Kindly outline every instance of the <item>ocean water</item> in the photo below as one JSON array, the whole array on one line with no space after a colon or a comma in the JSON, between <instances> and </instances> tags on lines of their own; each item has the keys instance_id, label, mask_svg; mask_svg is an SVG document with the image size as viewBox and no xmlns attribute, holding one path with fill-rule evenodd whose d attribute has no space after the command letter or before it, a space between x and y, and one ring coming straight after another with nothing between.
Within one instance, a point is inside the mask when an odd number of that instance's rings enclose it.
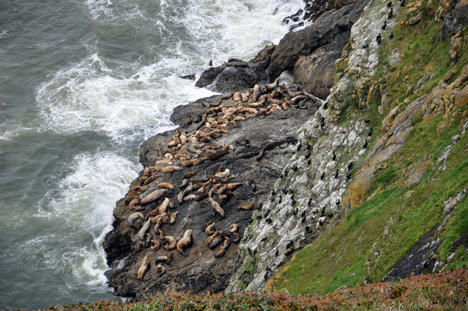
<instances>
[{"instance_id":1,"label":"ocean water","mask_svg":"<svg viewBox=\"0 0 468 311\"><path fill-rule=\"evenodd\" d=\"M174 127L169 118L173 108L214 93L206 89L195 88L194 81L178 78L190 74L200 75L211 59L216 66L232 57L248 60L267 44L277 43L288 30L282 23L283 18L304 7L303 0L93 0L0 0L0 309L22 308L33 309L104 299L118 299L107 286L104 273L107 269L105 257L101 244L113 221L112 212L116 201L125 194L129 184L141 169L138 159L139 145L149 137Z\"/></svg>"}]
</instances>

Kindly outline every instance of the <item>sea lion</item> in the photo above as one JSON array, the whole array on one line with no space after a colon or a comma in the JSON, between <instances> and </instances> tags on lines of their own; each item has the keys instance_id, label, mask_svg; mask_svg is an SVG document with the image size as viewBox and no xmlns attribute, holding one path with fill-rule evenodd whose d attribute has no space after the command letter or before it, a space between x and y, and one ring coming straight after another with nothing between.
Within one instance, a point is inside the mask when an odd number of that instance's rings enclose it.
<instances>
[{"instance_id":1,"label":"sea lion","mask_svg":"<svg viewBox=\"0 0 468 311\"><path fill-rule=\"evenodd\" d=\"M231 191L227 191L226 193L219 195L218 195L220 207L224 205L232 198L233 194Z\"/></svg>"},{"instance_id":2,"label":"sea lion","mask_svg":"<svg viewBox=\"0 0 468 311\"><path fill-rule=\"evenodd\" d=\"M274 89L274 88L278 87L279 83L279 79L277 78L274 82L269 84L265 84L264 87L265 91L269 91Z\"/></svg>"},{"instance_id":3,"label":"sea lion","mask_svg":"<svg viewBox=\"0 0 468 311\"><path fill-rule=\"evenodd\" d=\"M238 243L240 240L240 235L236 232L231 232L231 234L233 237L232 242L234 243Z\"/></svg>"},{"instance_id":4,"label":"sea lion","mask_svg":"<svg viewBox=\"0 0 468 311\"><path fill-rule=\"evenodd\" d=\"M169 254L171 255L165 256L158 256L155 261L155 263L161 262L165 262L165 263L169 264L173 257L173 253Z\"/></svg>"},{"instance_id":5,"label":"sea lion","mask_svg":"<svg viewBox=\"0 0 468 311\"><path fill-rule=\"evenodd\" d=\"M160 215L161 217L161 221L166 224L169 223L170 219L169 215L168 213L164 213Z\"/></svg>"},{"instance_id":6,"label":"sea lion","mask_svg":"<svg viewBox=\"0 0 468 311\"><path fill-rule=\"evenodd\" d=\"M206 193L202 193L198 195L194 194L189 194L189 195L184 197L183 200L184 201L190 201L194 200L199 201L207 197L208 195Z\"/></svg>"},{"instance_id":7,"label":"sea lion","mask_svg":"<svg viewBox=\"0 0 468 311\"><path fill-rule=\"evenodd\" d=\"M173 161L170 159L164 159L156 161L155 165L158 166L160 166L165 165L163 166L173 165Z\"/></svg>"},{"instance_id":8,"label":"sea lion","mask_svg":"<svg viewBox=\"0 0 468 311\"><path fill-rule=\"evenodd\" d=\"M239 205L238 208L240 210L249 210L253 208L254 204L255 203L245 204L247 203L243 203Z\"/></svg>"},{"instance_id":9,"label":"sea lion","mask_svg":"<svg viewBox=\"0 0 468 311\"><path fill-rule=\"evenodd\" d=\"M215 173L215 177L221 178L225 178L229 176L230 174L230 170L228 169L224 169L223 171L221 166L217 173Z\"/></svg>"},{"instance_id":10,"label":"sea lion","mask_svg":"<svg viewBox=\"0 0 468 311\"><path fill-rule=\"evenodd\" d=\"M220 249L215 256L217 258L223 257L225 254L227 249L230 245L230 242L229 237L225 236L223 242L223 243L220 247Z\"/></svg>"},{"instance_id":11,"label":"sea lion","mask_svg":"<svg viewBox=\"0 0 468 311\"><path fill-rule=\"evenodd\" d=\"M161 240L164 240L164 237L165 235L162 229L158 229L159 237Z\"/></svg>"},{"instance_id":12,"label":"sea lion","mask_svg":"<svg viewBox=\"0 0 468 311\"><path fill-rule=\"evenodd\" d=\"M171 173L175 171L179 171L183 169L182 168L178 166L170 165L172 166L166 166L161 168L161 172L166 173Z\"/></svg>"},{"instance_id":13,"label":"sea lion","mask_svg":"<svg viewBox=\"0 0 468 311\"><path fill-rule=\"evenodd\" d=\"M180 164L186 167L192 166L193 164L197 159L193 158L195 159L187 159L180 162Z\"/></svg>"},{"instance_id":14,"label":"sea lion","mask_svg":"<svg viewBox=\"0 0 468 311\"><path fill-rule=\"evenodd\" d=\"M166 213L170 202L170 200L169 198L165 198L163 202L158 207L151 211L146 215L146 219L158 214L162 214ZM154 221L153 222L154 224Z\"/></svg>"},{"instance_id":15,"label":"sea lion","mask_svg":"<svg viewBox=\"0 0 468 311\"><path fill-rule=\"evenodd\" d=\"M183 179L187 179L190 178L196 174L196 172L190 171L185 173L184 173L182 177Z\"/></svg>"},{"instance_id":16,"label":"sea lion","mask_svg":"<svg viewBox=\"0 0 468 311\"><path fill-rule=\"evenodd\" d=\"M161 188L170 189L172 190L176 188L171 184L167 182L163 182L157 185L159 186L156 187Z\"/></svg>"},{"instance_id":17,"label":"sea lion","mask_svg":"<svg viewBox=\"0 0 468 311\"><path fill-rule=\"evenodd\" d=\"M184 251L186 247L189 247L192 243L192 230L186 230L182 238L177 243L177 249L182 255L187 256Z\"/></svg>"},{"instance_id":18,"label":"sea lion","mask_svg":"<svg viewBox=\"0 0 468 311\"><path fill-rule=\"evenodd\" d=\"M132 214L128 217L128 223L130 227L134 227L134 223L138 218L143 219L144 219L144 217L142 213L141 212L137 212Z\"/></svg>"},{"instance_id":19,"label":"sea lion","mask_svg":"<svg viewBox=\"0 0 468 311\"><path fill-rule=\"evenodd\" d=\"M223 233L220 231L216 231L215 233L210 236L205 240L205 244L208 246L210 245L212 241L220 235Z\"/></svg>"},{"instance_id":20,"label":"sea lion","mask_svg":"<svg viewBox=\"0 0 468 311\"><path fill-rule=\"evenodd\" d=\"M161 275L161 276L165 274L166 270L166 268L159 264L156 267L156 269L157 273Z\"/></svg>"},{"instance_id":21,"label":"sea lion","mask_svg":"<svg viewBox=\"0 0 468 311\"><path fill-rule=\"evenodd\" d=\"M175 238L171 236L164 236L164 240L168 243L164 243L164 249L169 251L175 249L177 245L177 242Z\"/></svg>"},{"instance_id":22,"label":"sea lion","mask_svg":"<svg viewBox=\"0 0 468 311\"><path fill-rule=\"evenodd\" d=\"M179 204L181 204L185 201L184 200L185 191L181 191L177 196L177 200Z\"/></svg>"},{"instance_id":23,"label":"sea lion","mask_svg":"<svg viewBox=\"0 0 468 311\"><path fill-rule=\"evenodd\" d=\"M150 233L146 233L146 240L144 241L142 241L144 247L146 248L150 246L150 242L152 237Z\"/></svg>"},{"instance_id":24,"label":"sea lion","mask_svg":"<svg viewBox=\"0 0 468 311\"><path fill-rule=\"evenodd\" d=\"M157 240L150 240L150 243L154 245L150 245L150 249L154 251L157 251L161 246L161 242Z\"/></svg>"},{"instance_id":25,"label":"sea lion","mask_svg":"<svg viewBox=\"0 0 468 311\"><path fill-rule=\"evenodd\" d=\"M149 262L148 255L146 255L143 259L142 263L139 269L138 270L137 274L138 276L138 280L142 280L144 276L144 275L147 270L149 266Z\"/></svg>"},{"instance_id":26,"label":"sea lion","mask_svg":"<svg viewBox=\"0 0 468 311\"><path fill-rule=\"evenodd\" d=\"M142 227L139 232L138 234L138 238L141 240L144 240L145 235L151 224L151 220L148 220Z\"/></svg>"},{"instance_id":27,"label":"sea lion","mask_svg":"<svg viewBox=\"0 0 468 311\"><path fill-rule=\"evenodd\" d=\"M171 203L171 199L166 197L159 207L156 209L158 209L160 214L162 214L166 213L168 208Z\"/></svg>"},{"instance_id":28,"label":"sea lion","mask_svg":"<svg viewBox=\"0 0 468 311\"><path fill-rule=\"evenodd\" d=\"M229 231L232 233L237 232L239 228L239 225L235 223L233 224L231 224L230 227Z\"/></svg>"},{"instance_id":29,"label":"sea lion","mask_svg":"<svg viewBox=\"0 0 468 311\"><path fill-rule=\"evenodd\" d=\"M155 233L158 233L159 230L161 225L162 225L162 221L160 217L159 216L157 220L155 220L155 225L153 229Z\"/></svg>"},{"instance_id":30,"label":"sea lion","mask_svg":"<svg viewBox=\"0 0 468 311\"><path fill-rule=\"evenodd\" d=\"M193 166L197 166L207 160L208 160L208 157L200 157L202 158L198 158L195 162L194 160Z\"/></svg>"},{"instance_id":31,"label":"sea lion","mask_svg":"<svg viewBox=\"0 0 468 311\"><path fill-rule=\"evenodd\" d=\"M213 222L211 222L211 224L207 226L205 230L204 230L206 234L211 235L216 231L215 228L215 223Z\"/></svg>"},{"instance_id":32,"label":"sea lion","mask_svg":"<svg viewBox=\"0 0 468 311\"><path fill-rule=\"evenodd\" d=\"M236 103L237 102L241 101L241 96L239 92L235 92L233 95L233 99Z\"/></svg>"},{"instance_id":33,"label":"sea lion","mask_svg":"<svg viewBox=\"0 0 468 311\"><path fill-rule=\"evenodd\" d=\"M260 84L255 84L254 88L253 89L253 97L255 101L259 99L258 98L262 95L261 89L259 85Z\"/></svg>"},{"instance_id":34,"label":"sea lion","mask_svg":"<svg viewBox=\"0 0 468 311\"><path fill-rule=\"evenodd\" d=\"M135 209L136 206L140 205L141 199L139 196L136 196L135 198L130 201L129 206L130 209Z\"/></svg>"},{"instance_id":35,"label":"sea lion","mask_svg":"<svg viewBox=\"0 0 468 311\"><path fill-rule=\"evenodd\" d=\"M146 185L150 184L153 181L160 176L158 174L154 174L150 176L151 177L146 178L143 184Z\"/></svg>"},{"instance_id":36,"label":"sea lion","mask_svg":"<svg viewBox=\"0 0 468 311\"><path fill-rule=\"evenodd\" d=\"M210 153L207 155L208 159L212 160L212 161L216 160L221 157L229 153L229 151L227 150L221 150L214 152Z\"/></svg>"},{"instance_id":37,"label":"sea lion","mask_svg":"<svg viewBox=\"0 0 468 311\"><path fill-rule=\"evenodd\" d=\"M232 192L233 191L244 184L240 183L230 183L228 184L227 184L226 188L227 190Z\"/></svg>"},{"instance_id":38,"label":"sea lion","mask_svg":"<svg viewBox=\"0 0 468 311\"><path fill-rule=\"evenodd\" d=\"M224 256L226 252L226 249L224 248L220 248L218 252L215 255L216 258L220 258Z\"/></svg>"},{"instance_id":39,"label":"sea lion","mask_svg":"<svg viewBox=\"0 0 468 311\"><path fill-rule=\"evenodd\" d=\"M224 238L224 234L219 234L214 237L209 244L209 248L212 250L216 248L222 242Z\"/></svg>"},{"instance_id":40,"label":"sea lion","mask_svg":"<svg viewBox=\"0 0 468 311\"><path fill-rule=\"evenodd\" d=\"M168 190L166 189L159 189L152 192L145 197L141 200L140 204L143 205L150 203L158 199L164 195Z\"/></svg>"},{"instance_id":41,"label":"sea lion","mask_svg":"<svg viewBox=\"0 0 468 311\"><path fill-rule=\"evenodd\" d=\"M183 187L187 186L188 182L188 178L187 180L186 178L182 180L182 182L179 186L179 188L185 188Z\"/></svg>"},{"instance_id":42,"label":"sea lion","mask_svg":"<svg viewBox=\"0 0 468 311\"><path fill-rule=\"evenodd\" d=\"M177 216L179 212L179 211L175 212L168 213L169 217L169 222L170 224L174 224Z\"/></svg>"},{"instance_id":43,"label":"sea lion","mask_svg":"<svg viewBox=\"0 0 468 311\"><path fill-rule=\"evenodd\" d=\"M204 231L205 231L208 226L214 223L212 222L214 221L209 221L205 223L201 226L201 230Z\"/></svg>"},{"instance_id":44,"label":"sea lion","mask_svg":"<svg viewBox=\"0 0 468 311\"><path fill-rule=\"evenodd\" d=\"M212 206L214 212L217 212L223 219L225 215L225 214L224 210L221 207L218 202L217 202L210 196L209 195L209 200Z\"/></svg>"}]
</instances>

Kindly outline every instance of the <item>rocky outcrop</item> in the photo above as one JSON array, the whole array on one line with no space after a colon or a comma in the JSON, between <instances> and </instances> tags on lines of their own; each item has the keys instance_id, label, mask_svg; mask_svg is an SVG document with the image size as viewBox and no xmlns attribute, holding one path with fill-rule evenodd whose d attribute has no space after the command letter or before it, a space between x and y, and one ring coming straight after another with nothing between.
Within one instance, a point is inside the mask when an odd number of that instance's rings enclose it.
<instances>
[{"instance_id":1,"label":"rocky outcrop","mask_svg":"<svg viewBox=\"0 0 468 311\"><path fill-rule=\"evenodd\" d=\"M445 40L446 38L455 34L461 30L464 26L468 25L468 0L445 0L439 2L439 6L438 10L436 14L436 20L441 23L441 40Z\"/></svg>"},{"instance_id":2,"label":"rocky outcrop","mask_svg":"<svg viewBox=\"0 0 468 311\"><path fill-rule=\"evenodd\" d=\"M326 98L333 81L334 62L339 56L343 48L349 39L351 26L358 19L368 0L361 0L354 3L343 2L338 5L345 5L341 8L324 13L311 25L301 30L289 32L280 42L277 46L266 47L253 59L248 62L233 60L226 63L221 66L210 68L204 72L195 84L200 87L207 87L218 92L234 91L242 87L251 87L258 82L270 82L277 78L283 72L287 70L294 71L296 82L304 86L308 92L315 94L321 98ZM296 67L295 63L300 60Z\"/></svg>"},{"instance_id":3,"label":"rocky outcrop","mask_svg":"<svg viewBox=\"0 0 468 311\"><path fill-rule=\"evenodd\" d=\"M249 62L234 59L221 66L207 70L196 84L231 93L203 99L176 109L171 119L180 129L152 137L141 146L140 159L145 169L132 184L127 197L119 201L114 213L114 229L106 238L105 247L112 270L108 272L110 284L119 295L142 297L169 289L198 292L206 290L232 292L244 290L260 292L274 283L271 279L277 269L294 257L295 253L321 236L333 237L333 230L347 220L345 216L382 191L372 187L407 142L415 125L438 117L442 120L437 128L447 126L468 102L468 66L453 68L433 84L431 91L415 96L409 84L405 84L407 99L393 98L385 76L402 63L403 51L396 46L380 65L383 47L391 42L395 26L418 27L424 16L436 13L415 1L407 5L403 2L376 1L365 7L366 0L323 13L312 26L289 34L276 46L268 46ZM398 255L378 278L394 279L416 273L439 271L450 264L460 246L468 245L467 235L463 234L456 239L448 258L438 258L437 253L441 243L440 237L454 210L467 194L464 190L447 198L443 208L445 219L436 226L423 227L415 245L405 245L407 253ZM408 199L412 189L422 185L430 171L447 169L445 164L460 137L464 137L468 122L464 113L460 133L452 138L453 143L443 151L436 162L426 156L402 169L404 180L398 186ZM464 0L441 4L436 16L452 37L450 55L454 64L462 57L466 43L458 23L450 26L454 19L463 21ZM360 263L359 279L363 282L375 280L372 269L376 267L396 220L392 213L385 226L377 225L383 237L376 237L365 251L371 254ZM167 211L178 214L174 224L159 224L166 235L178 238L191 232L192 242L181 250L150 250L165 241L160 232L154 229L158 219L147 221L148 216L166 218L159 210L167 198L176 203ZM286 70L294 70L296 85L271 84L260 87L257 83L270 81ZM158 192L165 182L175 186L162 192L162 197L140 207L138 201ZM239 225L240 244L228 228L233 222ZM411 87L421 87L436 74L431 73ZM169 159L177 168L162 167L160 163ZM309 93L326 98L331 85L331 91L325 104ZM157 256L173 256L170 262L157 260ZM140 268L145 271L142 280L135 279ZM237 189L226 192L227 185L236 185ZM235 89L251 87L255 88L232 93ZM149 258L149 267L142 264L144 258ZM443 7L451 7L444 14ZM376 115L364 115L370 111Z\"/></svg>"},{"instance_id":4,"label":"rocky outcrop","mask_svg":"<svg viewBox=\"0 0 468 311\"><path fill-rule=\"evenodd\" d=\"M152 137L141 146L140 159L145 168L132 184L126 197L119 201L114 211L114 228L106 237L104 244L111 270L107 273L109 284L119 296L142 297L170 290L200 292L208 290L218 292L225 289L234 270L238 254L238 240L244 236L253 211L261 209L261 202L265 201L274 182L279 176L290 155L290 146L295 140L293 135L300 125L306 122L322 103L309 94L291 97L286 89L280 86L264 89L263 96L254 89L235 93L231 96L216 96L199 100L186 106L176 108L172 117L173 122L179 125L179 129ZM171 238L178 239L185 234L191 229L192 243L179 252L170 246ZM146 255L149 260L149 265L142 279L137 279L137 273ZM231 224L236 224L240 227L234 234L229 231ZM215 224L209 230L205 228L210 221ZM300 86L289 86L296 91L300 90ZM173 215L176 221L169 221ZM146 199L155 194L154 199Z\"/></svg>"},{"instance_id":5,"label":"rocky outcrop","mask_svg":"<svg viewBox=\"0 0 468 311\"><path fill-rule=\"evenodd\" d=\"M265 202L262 211L255 212L253 216L260 219L251 224L248 230L252 232L240 246L240 254L239 267L231 280L227 290L232 292L245 289L250 291L261 292L267 282L278 268L290 259L295 252L312 242L339 219L338 215L345 213L349 207L348 203L343 201L346 191L351 184L369 184L373 177L365 174L354 174L368 152L369 142L373 140L374 132L370 125L369 120L354 118L345 123L339 124L340 117L346 109L346 105L352 104L345 94L350 94L357 89L367 89L375 70L377 54L377 43L369 42L373 35L361 30L365 28L375 29L386 17L381 6L365 7L362 17L352 27L348 48L337 62L347 64L348 72L336 76L337 82L332 89L328 104L321 107L309 121L296 133L299 142L294 155L283 171L284 178L276 182L270 199ZM371 47L363 53L374 53L373 57L359 58L362 52L361 46L370 43ZM269 223L263 221L264 213L274 216ZM407 129L402 126L402 133L407 133ZM355 187L357 192L361 187Z\"/></svg>"}]
</instances>

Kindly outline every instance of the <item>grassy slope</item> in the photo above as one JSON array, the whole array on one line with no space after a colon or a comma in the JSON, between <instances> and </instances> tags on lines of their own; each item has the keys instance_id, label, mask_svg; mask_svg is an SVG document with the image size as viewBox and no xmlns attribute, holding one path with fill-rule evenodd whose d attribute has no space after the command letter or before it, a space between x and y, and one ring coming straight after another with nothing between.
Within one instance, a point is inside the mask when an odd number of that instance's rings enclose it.
<instances>
[{"instance_id":1,"label":"grassy slope","mask_svg":"<svg viewBox=\"0 0 468 311\"><path fill-rule=\"evenodd\" d=\"M415 125L404 147L391 159L387 161L388 167L379 174L373 182L368 200L345 215L337 226L331 228L315 242L301 251L275 275L271 289L277 291L287 291L293 294L328 294L341 286L360 284L364 281L378 282L416 242L444 219L444 201L468 186L468 156L466 150L468 135L464 136L453 148L444 170L439 169L443 164L437 164L438 157L451 142L451 136L459 133L461 119L467 108L466 104L446 117L440 116L423 122L421 117L413 121ZM403 103L401 112L408 102L428 93L452 67L450 63L450 37L444 42L440 42L439 24L435 23L433 17L425 16L421 22L414 26L396 26L393 40L385 40L380 47L380 66L374 80L387 85L386 90L393 104L385 112L392 110L398 103ZM464 198L457 206L444 231L438 233L443 242L439 250L441 260L446 259L454 240L462 234L468 232L468 199ZM376 107L370 107L365 111L359 110L357 104L346 112L347 117L365 117L371 119L372 123L379 124L383 118L376 113ZM426 171L420 183L410 188L405 185L413 169ZM458 249L450 267L466 265L468 258L463 246ZM386 58L397 47L402 55L401 61L393 68ZM463 55L453 67L457 73L468 63L467 52ZM432 9L437 10L438 3L433 3ZM423 9L431 8L428 4L424 4ZM466 52L466 41L462 44ZM418 82L425 77L425 82Z\"/></svg>"}]
</instances>

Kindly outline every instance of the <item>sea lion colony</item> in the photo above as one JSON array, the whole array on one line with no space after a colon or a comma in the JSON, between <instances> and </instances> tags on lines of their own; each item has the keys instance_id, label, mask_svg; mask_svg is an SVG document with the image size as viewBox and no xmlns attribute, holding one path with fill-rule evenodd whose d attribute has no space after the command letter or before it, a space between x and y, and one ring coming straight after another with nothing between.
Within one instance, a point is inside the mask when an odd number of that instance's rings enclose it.
<instances>
[{"instance_id":1,"label":"sea lion colony","mask_svg":"<svg viewBox=\"0 0 468 311\"><path fill-rule=\"evenodd\" d=\"M231 243L238 243L240 240L238 224L231 224L229 228L216 229L216 217L225 218L224 206L234 194L235 190L244 185L244 182L234 182L229 169L221 167L214 174L207 177L194 177L197 173L195 167L206 161L214 161L234 150L234 145L216 144L216 140L233 128L237 127L237 123L253 117L266 117L272 113L293 108L304 109L318 107L322 104L320 100L303 90L301 86L296 84L279 85L278 79L273 83L262 86L256 84L254 88L224 96L219 106L207 108L198 122L189 116L194 128L191 132L183 133L179 130L162 149L154 166L146 167L140 177L134 181L125 197L125 203L128 208L128 224L133 230L132 240L137 251L143 251L145 255L137 274L140 281L151 266L149 257L156 257L154 262L157 274L163 276L167 269L161 264L169 264L176 251L186 257L193 242L192 234L193 230L202 230L208 236L205 241L206 247L215 252L214 257L219 258L224 256ZM206 223L200 228L187 228L177 237L165 235L163 226L175 224L179 211L172 210L183 208L185 204L192 201L200 202L200 207L211 206L213 220ZM174 185L164 180L164 175L184 170L179 185ZM241 203L237 208L240 212L254 209L254 202ZM172 252L168 256L156 256L159 249ZM250 179L245 185L257 187L255 183Z\"/></svg>"}]
</instances>

